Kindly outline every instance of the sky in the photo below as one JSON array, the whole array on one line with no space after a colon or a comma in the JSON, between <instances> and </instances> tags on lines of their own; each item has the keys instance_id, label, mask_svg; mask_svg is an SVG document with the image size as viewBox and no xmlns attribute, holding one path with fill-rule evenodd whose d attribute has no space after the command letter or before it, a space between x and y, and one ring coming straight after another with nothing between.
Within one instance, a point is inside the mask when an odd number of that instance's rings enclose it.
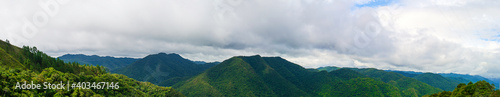
<instances>
[{"instance_id":1,"label":"sky","mask_svg":"<svg viewBox=\"0 0 500 97\"><path fill-rule=\"evenodd\" d=\"M443 73L454 73L478 75L486 77L500 77L500 2L496 0L42 0L38 1L28 0L0 0L0 39L7 39L13 44L19 46L27 45L34 46L51 56L56 57L66 54L81 54L107 56L141 58L151 54L162 52L169 53L176 53L190 60L209 61L222 61L233 56L247 56L251 55L274 56L279 56L307 68L315 68L323 66L353 67Z\"/></svg>"}]
</instances>

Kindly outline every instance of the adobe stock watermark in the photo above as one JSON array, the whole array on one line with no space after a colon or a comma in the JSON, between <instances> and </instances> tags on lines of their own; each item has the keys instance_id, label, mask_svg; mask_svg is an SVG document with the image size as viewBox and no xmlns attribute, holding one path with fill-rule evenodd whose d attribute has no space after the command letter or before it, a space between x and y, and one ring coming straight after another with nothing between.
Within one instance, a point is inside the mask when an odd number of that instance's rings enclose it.
<instances>
[{"instance_id":1,"label":"adobe stock watermark","mask_svg":"<svg viewBox=\"0 0 500 97\"><path fill-rule=\"evenodd\" d=\"M355 34L353 39L355 40L353 41L355 46L356 47L360 49L364 48L372 42L372 40L374 40L376 36L378 36L382 30L382 27L379 20L379 14L375 13L370 13L368 14L361 15L365 18L367 18L363 16L370 15L366 17L373 18L369 21L365 21L368 22L363 25L365 26L358 27L354 29L353 30L353 31ZM386 15L381 15L384 16ZM383 14L385 14L384 12Z\"/></svg>"},{"instance_id":2,"label":"adobe stock watermark","mask_svg":"<svg viewBox=\"0 0 500 97\"><path fill-rule=\"evenodd\" d=\"M230 21L238 18L237 14L235 12L236 7L241 5L244 1L245 0L214 0L214 1L213 5L216 12L215 16L214 16L217 21Z\"/></svg>"},{"instance_id":3,"label":"adobe stock watermark","mask_svg":"<svg viewBox=\"0 0 500 97\"><path fill-rule=\"evenodd\" d=\"M39 29L46 26L50 20L52 18L58 14L60 10L61 6L68 4L70 0L40 0L38 4L39 7L40 5L41 10L36 11L31 18L29 17L24 16L22 19L22 24L20 29L22 36L20 37L18 37L21 43L25 43L30 39L34 37L39 33Z\"/></svg>"}]
</instances>

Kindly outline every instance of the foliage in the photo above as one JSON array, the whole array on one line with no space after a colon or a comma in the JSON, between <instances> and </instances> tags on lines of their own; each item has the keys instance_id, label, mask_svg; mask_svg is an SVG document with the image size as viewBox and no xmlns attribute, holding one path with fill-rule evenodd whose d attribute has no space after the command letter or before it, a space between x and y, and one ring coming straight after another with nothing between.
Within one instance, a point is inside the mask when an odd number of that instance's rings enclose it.
<instances>
[{"instance_id":1,"label":"foliage","mask_svg":"<svg viewBox=\"0 0 500 97\"><path fill-rule=\"evenodd\" d=\"M156 54L150 55L116 71L116 73L123 74L128 76L137 80L150 82L162 86L171 86L176 83L187 80L192 77L217 64L217 63L196 64L192 61L182 58L180 55L172 53L173 54L160 53Z\"/></svg>"},{"instance_id":2,"label":"foliage","mask_svg":"<svg viewBox=\"0 0 500 97\"><path fill-rule=\"evenodd\" d=\"M341 68L333 66L328 66L326 67L320 67L316 69L320 71L325 71L330 72Z\"/></svg>"},{"instance_id":3,"label":"foliage","mask_svg":"<svg viewBox=\"0 0 500 97\"><path fill-rule=\"evenodd\" d=\"M429 73L425 73L414 77L412 77L418 80L428 84L435 87L439 88L446 91L450 91L454 89L456 87L453 87L459 84L459 82L458 81L443 77L441 75Z\"/></svg>"},{"instance_id":4,"label":"foliage","mask_svg":"<svg viewBox=\"0 0 500 97\"><path fill-rule=\"evenodd\" d=\"M21 48L11 45L0 40L0 90L0 96L184 96L170 87L160 87L147 82L140 82L123 75L107 73L102 66L82 65L74 62L72 63L65 63L61 60L53 58L40 51L35 47L24 46ZM55 89L32 89L24 90L15 88L17 82L24 83L25 81L28 83L42 84L45 82L51 83L70 82L118 82L119 89L71 89L67 90Z\"/></svg>"},{"instance_id":5,"label":"foliage","mask_svg":"<svg viewBox=\"0 0 500 97\"><path fill-rule=\"evenodd\" d=\"M479 81L475 83L469 82L467 85L463 83L459 84L452 92L448 91L437 93L430 95L425 95L428 97L500 97L500 90L493 90L495 89L494 85L490 84L486 81L482 80L484 81Z\"/></svg>"},{"instance_id":6,"label":"foliage","mask_svg":"<svg viewBox=\"0 0 500 97\"><path fill-rule=\"evenodd\" d=\"M368 96L391 97L403 97L422 96L426 94L430 94L440 92L441 90L419 81L400 75L393 77L396 73L382 74L387 72L374 69L374 70L365 71L365 73L372 73L377 72L381 74L371 75L380 77L370 77L351 69L338 69L330 72L322 71L312 71L304 68L279 57L261 57L258 55L254 56L239 56L228 59L219 64L188 80L178 83L172 86L187 96L200 96L204 95L213 96L276 96L293 97L304 96L349 97L364 97ZM392 79L387 82L382 81L382 79ZM385 74L390 77L381 77Z\"/></svg>"}]
</instances>

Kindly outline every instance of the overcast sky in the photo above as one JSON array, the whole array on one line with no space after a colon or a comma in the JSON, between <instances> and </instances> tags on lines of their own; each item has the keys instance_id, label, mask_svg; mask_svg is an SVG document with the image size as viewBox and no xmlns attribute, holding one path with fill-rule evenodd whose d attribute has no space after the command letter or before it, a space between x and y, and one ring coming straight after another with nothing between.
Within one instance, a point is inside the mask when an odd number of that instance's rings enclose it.
<instances>
[{"instance_id":1,"label":"overcast sky","mask_svg":"<svg viewBox=\"0 0 500 97\"><path fill-rule=\"evenodd\" d=\"M18 46L27 45L36 47L51 56L56 57L66 54L80 54L139 58L160 52L171 53L177 53L184 57L192 60L211 61L222 61L233 56L246 55L279 56L308 68L314 68L322 66L355 67L366 67L384 69L448 73L476 74L488 77L500 77L500 2L496 0L304 0L300 1L294 0L39 0L0 0L0 40L8 39L12 43Z\"/></svg>"}]
</instances>

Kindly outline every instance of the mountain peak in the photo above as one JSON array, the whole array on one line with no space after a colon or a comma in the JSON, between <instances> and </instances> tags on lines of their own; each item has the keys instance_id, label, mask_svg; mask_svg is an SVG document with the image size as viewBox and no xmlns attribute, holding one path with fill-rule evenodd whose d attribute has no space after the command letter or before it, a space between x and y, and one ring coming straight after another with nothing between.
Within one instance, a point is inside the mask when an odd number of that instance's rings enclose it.
<instances>
[{"instance_id":1,"label":"mountain peak","mask_svg":"<svg viewBox=\"0 0 500 97\"><path fill-rule=\"evenodd\" d=\"M179 54L173 53L169 53L169 54L162 52L161 52L157 54L147 55L150 56L163 56L177 58L182 58Z\"/></svg>"}]
</instances>

